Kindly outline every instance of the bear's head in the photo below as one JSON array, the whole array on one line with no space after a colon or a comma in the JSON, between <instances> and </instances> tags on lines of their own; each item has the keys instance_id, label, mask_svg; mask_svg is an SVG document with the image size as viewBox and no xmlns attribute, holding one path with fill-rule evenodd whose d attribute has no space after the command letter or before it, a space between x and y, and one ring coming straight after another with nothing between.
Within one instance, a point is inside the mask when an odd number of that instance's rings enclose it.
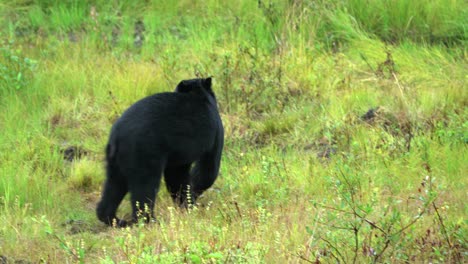
<instances>
[{"instance_id":1,"label":"bear's head","mask_svg":"<svg viewBox=\"0 0 468 264\"><path fill-rule=\"evenodd\" d=\"M182 93L207 94L213 97L215 97L214 93L212 89L212 79L213 78L210 77L206 78L201 78L186 80L181 81L177 86L175 90L175 92Z\"/></svg>"}]
</instances>

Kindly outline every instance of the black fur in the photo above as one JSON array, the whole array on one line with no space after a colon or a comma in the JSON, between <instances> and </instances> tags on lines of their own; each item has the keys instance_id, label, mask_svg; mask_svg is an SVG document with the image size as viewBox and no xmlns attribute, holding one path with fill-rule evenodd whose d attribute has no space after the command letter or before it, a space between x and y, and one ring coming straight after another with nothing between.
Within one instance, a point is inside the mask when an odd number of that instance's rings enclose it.
<instances>
[{"instance_id":1,"label":"black fur","mask_svg":"<svg viewBox=\"0 0 468 264\"><path fill-rule=\"evenodd\" d=\"M145 98L137 102L125 111L112 127L108 144L106 148L107 176L101 200L97 207L97 217L103 222L111 226L115 220L118 226L125 226L129 223L116 217L116 210L127 192L131 192L132 214L133 222L142 215L148 221L153 215L154 202L158 191L162 175L164 174L166 186L174 201L183 206L188 206L189 202L194 203L199 195L212 186L219 172L221 156L224 142L224 129L218 111L216 99L211 87L211 78L187 80L180 82L174 92L159 93Z\"/></svg>"}]
</instances>

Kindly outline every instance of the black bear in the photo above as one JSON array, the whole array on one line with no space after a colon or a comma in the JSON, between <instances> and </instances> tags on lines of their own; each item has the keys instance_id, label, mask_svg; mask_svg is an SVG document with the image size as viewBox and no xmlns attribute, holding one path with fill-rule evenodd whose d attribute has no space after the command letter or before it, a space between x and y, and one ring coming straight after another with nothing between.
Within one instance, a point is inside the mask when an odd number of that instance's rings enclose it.
<instances>
[{"instance_id":1,"label":"black bear","mask_svg":"<svg viewBox=\"0 0 468 264\"><path fill-rule=\"evenodd\" d=\"M180 81L174 92L158 93L140 100L127 109L112 127L106 150L106 180L101 200L97 207L97 215L99 220L109 225L126 226L130 223L122 219L117 218L116 213L118 207L127 192L131 193L132 213L132 222L137 221L142 215L147 222L153 215L154 203L158 190L163 173L166 186L174 201L183 207L194 203L199 195L212 186L219 172L222 151L224 143L224 130L218 110L216 98L212 88L212 82L211 78Z\"/></svg>"}]
</instances>

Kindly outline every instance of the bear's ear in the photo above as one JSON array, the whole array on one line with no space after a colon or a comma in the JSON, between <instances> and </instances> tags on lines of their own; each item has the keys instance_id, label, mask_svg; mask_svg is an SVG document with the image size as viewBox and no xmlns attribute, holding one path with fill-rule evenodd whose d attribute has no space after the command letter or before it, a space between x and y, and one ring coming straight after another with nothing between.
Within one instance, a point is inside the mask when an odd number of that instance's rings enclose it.
<instances>
[{"instance_id":1,"label":"bear's ear","mask_svg":"<svg viewBox=\"0 0 468 264\"><path fill-rule=\"evenodd\" d=\"M202 79L202 83L203 87L211 96L215 97L215 95L212 89L212 77L209 77L205 79Z\"/></svg>"},{"instance_id":2,"label":"bear's ear","mask_svg":"<svg viewBox=\"0 0 468 264\"><path fill-rule=\"evenodd\" d=\"M203 80L203 84L205 88L209 88L209 90L212 86L212 77L209 77Z\"/></svg>"},{"instance_id":3,"label":"bear's ear","mask_svg":"<svg viewBox=\"0 0 468 264\"><path fill-rule=\"evenodd\" d=\"M190 85L187 84L189 83L185 80L182 81L178 84L176 88L176 92L180 92L185 93L183 92L188 92L192 89L190 89Z\"/></svg>"}]
</instances>

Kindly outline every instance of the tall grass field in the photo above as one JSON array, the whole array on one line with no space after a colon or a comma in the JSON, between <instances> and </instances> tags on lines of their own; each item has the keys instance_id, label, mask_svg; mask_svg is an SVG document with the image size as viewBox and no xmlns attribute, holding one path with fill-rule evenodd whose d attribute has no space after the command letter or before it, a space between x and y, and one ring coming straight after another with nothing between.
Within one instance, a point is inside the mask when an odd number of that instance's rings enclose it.
<instances>
[{"instance_id":1,"label":"tall grass field","mask_svg":"<svg viewBox=\"0 0 468 264\"><path fill-rule=\"evenodd\" d=\"M0 0L0 263L468 263L468 2L461 0L297 0L181 1ZM134 102L150 94L174 90L180 80L213 76L213 84L225 130L225 144L219 178L192 209L184 210L175 205L163 184L156 201L156 223L139 223L130 228L110 228L98 221L95 212L105 178L104 151L112 124ZM126 197L119 209L118 215L128 219L131 214L130 200Z\"/></svg>"}]
</instances>

